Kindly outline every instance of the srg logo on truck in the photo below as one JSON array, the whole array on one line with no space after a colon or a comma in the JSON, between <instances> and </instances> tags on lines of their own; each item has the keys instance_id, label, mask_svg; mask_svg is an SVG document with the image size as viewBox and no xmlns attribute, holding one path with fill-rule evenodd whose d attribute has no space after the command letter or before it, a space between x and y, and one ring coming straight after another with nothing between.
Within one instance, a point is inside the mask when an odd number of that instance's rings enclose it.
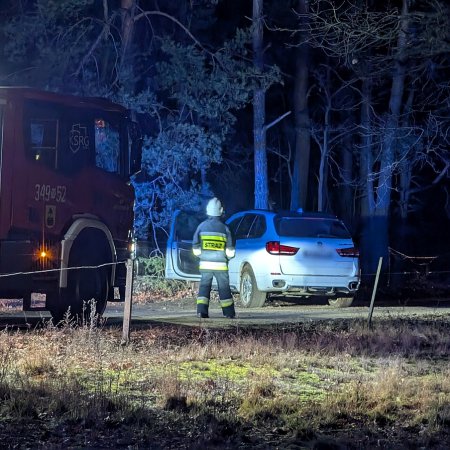
<instances>
[{"instance_id":1,"label":"srg logo on truck","mask_svg":"<svg viewBox=\"0 0 450 450\"><path fill-rule=\"evenodd\" d=\"M70 149L75 155L80 149L87 150L89 149L89 138L88 134L87 127L80 124L73 124L69 134L69 143Z\"/></svg>"},{"instance_id":2,"label":"srg logo on truck","mask_svg":"<svg viewBox=\"0 0 450 450\"><path fill-rule=\"evenodd\" d=\"M66 186L63 185L53 186L46 184L35 184L35 192L34 199L37 201L44 201L46 202L51 200L60 203L64 203L66 200Z\"/></svg>"}]
</instances>

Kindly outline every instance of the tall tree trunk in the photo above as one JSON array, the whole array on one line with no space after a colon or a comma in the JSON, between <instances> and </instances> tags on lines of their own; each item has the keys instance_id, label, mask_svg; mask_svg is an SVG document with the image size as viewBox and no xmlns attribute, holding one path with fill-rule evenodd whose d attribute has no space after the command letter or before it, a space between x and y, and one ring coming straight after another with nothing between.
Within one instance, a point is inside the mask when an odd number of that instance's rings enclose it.
<instances>
[{"instance_id":1,"label":"tall tree trunk","mask_svg":"<svg viewBox=\"0 0 450 450\"><path fill-rule=\"evenodd\" d=\"M403 0L402 13L400 19L401 23L397 43L397 52L395 59L390 96L388 116L386 121L385 132L382 139L379 175L374 200L374 209L370 211L369 223L365 229L365 235L369 239L367 248L368 252L365 259L367 273L375 273L378 258L382 256L385 265L388 261L390 207L393 171L395 159L395 142L398 135L399 120L402 104L406 69L405 67L404 52L406 45L408 22L408 0Z\"/></svg>"},{"instance_id":2,"label":"tall tree trunk","mask_svg":"<svg viewBox=\"0 0 450 450\"><path fill-rule=\"evenodd\" d=\"M403 149L399 166L399 198L400 196L399 205L400 215L402 222L406 222L408 214L412 176L412 161L411 155L408 155L408 149ZM405 130L410 127L411 116L413 105L415 92L413 88L409 90L408 97L403 112L403 117L401 126Z\"/></svg>"},{"instance_id":3,"label":"tall tree trunk","mask_svg":"<svg viewBox=\"0 0 450 450\"><path fill-rule=\"evenodd\" d=\"M343 185L339 190L339 198L336 199L339 206L340 215L346 224L351 226L352 231L354 226L354 190L352 182L354 176L353 171L354 160L353 155L353 137L350 133L346 133L343 137L342 142L341 148L340 146L342 179Z\"/></svg>"},{"instance_id":4,"label":"tall tree trunk","mask_svg":"<svg viewBox=\"0 0 450 450\"><path fill-rule=\"evenodd\" d=\"M330 104L327 104L325 108L323 133L322 142L320 150L321 153L320 158L318 180L318 198L317 211L325 211L325 202L328 197L327 194L327 187L328 171L327 169L329 149L329 118L331 106Z\"/></svg>"},{"instance_id":5,"label":"tall tree trunk","mask_svg":"<svg viewBox=\"0 0 450 450\"><path fill-rule=\"evenodd\" d=\"M391 234L394 249L409 255L414 245L414 241L411 238L411 228L408 222L408 216L413 163L409 145L405 144L400 147L398 171L399 216L392 218L395 224ZM401 123L402 133L403 135L410 126L411 116L414 97L414 89L410 89L407 100L403 109ZM407 266L404 259L393 257L391 260L390 268L396 274L403 274ZM394 276L390 277L391 286L400 285L404 279L403 275Z\"/></svg>"},{"instance_id":6,"label":"tall tree trunk","mask_svg":"<svg viewBox=\"0 0 450 450\"><path fill-rule=\"evenodd\" d=\"M136 0L121 0L121 36L122 40L119 70L119 76L121 83L127 82L128 83L134 83L134 77L132 76L133 66L133 62L131 54L131 49L134 30L134 20L136 5Z\"/></svg>"},{"instance_id":7,"label":"tall tree trunk","mask_svg":"<svg viewBox=\"0 0 450 450\"><path fill-rule=\"evenodd\" d=\"M361 264L363 274L373 272L373 262L376 257L372 254L371 237L373 232L372 228L371 219L375 211L375 197L373 177L374 163L373 158L372 119L371 115L372 105L372 80L369 75L370 69L369 66L366 70L366 75L363 80L362 85L361 116L361 138L360 167L361 193L360 213L361 219L360 230L361 228L360 243Z\"/></svg>"},{"instance_id":8,"label":"tall tree trunk","mask_svg":"<svg viewBox=\"0 0 450 450\"><path fill-rule=\"evenodd\" d=\"M122 41L122 57L127 50L132 39L133 32L134 28L134 16L136 5L136 0L121 0L121 13L122 25L121 29Z\"/></svg>"},{"instance_id":9,"label":"tall tree trunk","mask_svg":"<svg viewBox=\"0 0 450 450\"><path fill-rule=\"evenodd\" d=\"M254 172L255 180L254 205L256 209L268 209L268 199L269 195L268 186L267 160L266 145L265 114L265 93L263 88L256 88L254 93L253 106L253 122L254 144ZM262 18L263 12L263 0L253 0L253 32L252 36L253 48L253 62L258 72L263 72L263 22Z\"/></svg>"},{"instance_id":10,"label":"tall tree trunk","mask_svg":"<svg viewBox=\"0 0 450 450\"><path fill-rule=\"evenodd\" d=\"M389 107L389 111L386 128L386 132L383 141L379 181L377 191L377 195L375 217L377 217L379 224L379 228L374 245L380 255L387 258L389 241L388 236L388 227L390 214L390 210L393 168L393 164L395 160L395 143L398 133L400 112L401 112L406 70L403 55L406 45L408 22L407 16L408 12L408 0L403 0L401 24L398 40L398 52L395 64L390 96Z\"/></svg>"},{"instance_id":11,"label":"tall tree trunk","mask_svg":"<svg viewBox=\"0 0 450 450\"><path fill-rule=\"evenodd\" d=\"M296 67L294 97L295 125L296 129L295 146L295 152L293 174L293 178L291 190L291 209L295 210L299 208L307 208L308 181L309 171L310 149L310 123L307 94L308 90L309 66L309 50L306 33L301 33L300 38L299 46L296 51ZM308 12L308 0L299 0L298 5L299 13L303 15L301 20L307 20L306 15Z\"/></svg>"},{"instance_id":12,"label":"tall tree trunk","mask_svg":"<svg viewBox=\"0 0 450 450\"><path fill-rule=\"evenodd\" d=\"M318 179L318 200L317 211L323 211L326 209L326 203L328 200L328 159L330 150L329 146L330 136L330 117L332 105L332 99L330 90L331 86L330 75L330 70L328 65L323 88L325 98L324 115L324 123L322 135L322 143L319 145L321 154L320 159Z\"/></svg>"}]
</instances>

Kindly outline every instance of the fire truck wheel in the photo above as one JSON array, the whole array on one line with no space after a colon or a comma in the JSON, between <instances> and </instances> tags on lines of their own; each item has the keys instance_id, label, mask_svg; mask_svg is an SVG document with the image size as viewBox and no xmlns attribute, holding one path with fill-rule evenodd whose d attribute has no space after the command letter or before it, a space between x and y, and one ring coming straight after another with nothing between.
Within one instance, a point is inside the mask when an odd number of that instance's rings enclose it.
<instances>
[{"instance_id":1,"label":"fire truck wheel","mask_svg":"<svg viewBox=\"0 0 450 450\"><path fill-rule=\"evenodd\" d=\"M67 288L60 291L55 297L50 296L47 306L51 313L54 322L69 321L75 320L78 324L85 324L98 319L103 313L106 307L109 288L108 277L109 272L106 267L75 269L69 271ZM72 265L76 267L93 266L100 264L86 261L80 260ZM92 309L95 304L95 311Z\"/></svg>"},{"instance_id":2,"label":"fire truck wheel","mask_svg":"<svg viewBox=\"0 0 450 450\"><path fill-rule=\"evenodd\" d=\"M101 267L96 269L85 269L75 270L73 276L69 277L68 284L67 298L66 303L70 308L77 320L86 323L102 315L106 307L108 292L108 279L105 267ZM95 311L91 308L95 307Z\"/></svg>"}]
</instances>

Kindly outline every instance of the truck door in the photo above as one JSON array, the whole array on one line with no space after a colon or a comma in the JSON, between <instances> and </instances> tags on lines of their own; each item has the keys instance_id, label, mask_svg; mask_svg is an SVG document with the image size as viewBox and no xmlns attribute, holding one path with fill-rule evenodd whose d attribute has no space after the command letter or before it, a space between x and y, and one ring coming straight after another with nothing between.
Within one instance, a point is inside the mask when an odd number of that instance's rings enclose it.
<instances>
[{"instance_id":1,"label":"truck door","mask_svg":"<svg viewBox=\"0 0 450 450\"><path fill-rule=\"evenodd\" d=\"M199 259L195 257L192 251L192 240L196 229L201 222L205 219L205 215L193 212L177 210L174 214L167 243L165 267L165 277L169 279L188 280L195 281L200 279L199 264Z\"/></svg>"}]
</instances>

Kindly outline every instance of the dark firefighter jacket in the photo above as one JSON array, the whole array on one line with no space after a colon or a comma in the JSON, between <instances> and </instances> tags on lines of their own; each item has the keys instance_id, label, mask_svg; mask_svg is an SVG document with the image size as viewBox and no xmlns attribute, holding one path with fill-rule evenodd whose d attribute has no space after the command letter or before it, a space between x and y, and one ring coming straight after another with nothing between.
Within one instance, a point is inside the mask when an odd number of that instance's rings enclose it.
<instances>
[{"instance_id":1,"label":"dark firefighter jacket","mask_svg":"<svg viewBox=\"0 0 450 450\"><path fill-rule=\"evenodd\" d=\"M235 252L233 239L229 228L217 217L209 217L198 226L193 238L193 253L200 258L200 263L199 267L201 271L215 271L228 270L228 260L234 257Z\"/></svg>"}]
</instances>

